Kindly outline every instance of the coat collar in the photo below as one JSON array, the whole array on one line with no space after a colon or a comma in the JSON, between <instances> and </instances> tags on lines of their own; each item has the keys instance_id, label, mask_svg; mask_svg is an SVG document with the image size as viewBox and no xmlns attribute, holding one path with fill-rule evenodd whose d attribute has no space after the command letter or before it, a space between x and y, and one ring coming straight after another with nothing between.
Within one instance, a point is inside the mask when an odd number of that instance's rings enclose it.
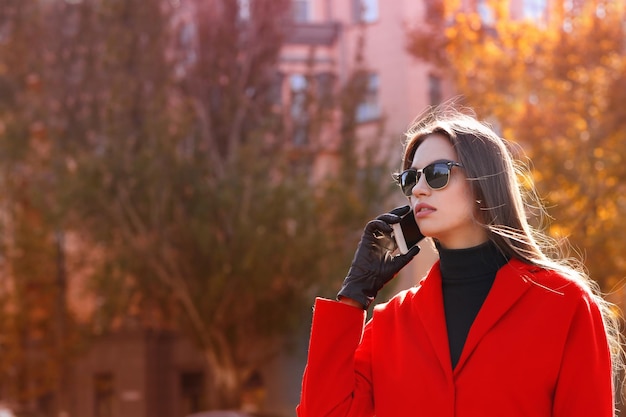
<instances>
[{"instance_id":1,"label":"coat collar","mask_svg":"<svg viewBox=\"0 0 626 417\"><path fill-rule=\"evenodd\" d=\"M493 285L470 330L458 363L454 370L454 374L460 372L466 362L481 340L516 303L530 287L532 281L527 278L532 275L534 266L513 259L499 270ZM431 269L428 275L422 282L421 288L417 295L421 299L416 305L418 313L443 369L452 372L444 310L440 266L438 261Z\"/></svg>"}]
</instances>

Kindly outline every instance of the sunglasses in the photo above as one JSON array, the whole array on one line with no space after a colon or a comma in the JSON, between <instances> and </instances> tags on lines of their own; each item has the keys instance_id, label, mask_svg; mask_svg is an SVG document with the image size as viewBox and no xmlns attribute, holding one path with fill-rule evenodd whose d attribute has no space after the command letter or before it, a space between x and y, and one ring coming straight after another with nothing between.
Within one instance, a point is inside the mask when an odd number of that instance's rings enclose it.
<instances>
[{"instance_id":1,"label":"sunglasses","mask_svg":"<svg viewBox=\"0 0 626 417\"><path fill-rule=\"evenodd\" d=\"M450 171L453 166L462 167L460 163L452 161L439 161L428 165L421 169L410 168L394 176L405 196L410 196L414 187L419 181L422 175L424 175L428 186L434 190L440 190L444 188L448 185L450 177Z\"/></svg>"}]
</instances>

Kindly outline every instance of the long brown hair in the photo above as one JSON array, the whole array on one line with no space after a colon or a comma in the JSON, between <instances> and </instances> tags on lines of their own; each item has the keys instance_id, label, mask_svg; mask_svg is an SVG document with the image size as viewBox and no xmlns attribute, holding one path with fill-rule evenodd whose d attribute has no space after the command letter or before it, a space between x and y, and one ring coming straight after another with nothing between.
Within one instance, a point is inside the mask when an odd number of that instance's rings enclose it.
<instances>
[{"instance_id":1,"label":"long brown hair","mask_svg":"<svg viewBox=\"0 0 626 417\"><path fill-rule=\"evenodd\" d=\"M527 220L532 213L539 219L538 226L545 212L532 184L527 166L521 160L521 150L501 137L487 124L477 120L469 110L459 109L452 105L445 105L430 110L414 122L407 132L402 165L403 170L411 167L416 150L429 135L438 134L447 138L452 145L464 170L476 202L475 221L486 229L489 237L505 256L558 272L576 281L591 294L601 310L611 350L614 377L623 369L623 352L618 309L602 297L597 283L589 278L582 263L564 255L567 241L556 242L537 227L532 227Z\"/></svg>"}]
</instances>

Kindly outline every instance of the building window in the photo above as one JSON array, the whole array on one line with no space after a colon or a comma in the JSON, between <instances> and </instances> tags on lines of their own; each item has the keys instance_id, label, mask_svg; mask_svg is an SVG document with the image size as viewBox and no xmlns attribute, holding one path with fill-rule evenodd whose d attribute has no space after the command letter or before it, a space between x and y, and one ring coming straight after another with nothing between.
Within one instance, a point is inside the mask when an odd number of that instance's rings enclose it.
<instances>
[{"instance_id":1,"label":"building window","mask_svg":"<svg viewBox=\"0 0 626 417\"><path fill-rule=\"evenodd\" d=\"M99 373L94 376L93 382L94 396L94 417L113 417L114 385L114 376L110 373Z\"/></svg>"},{"instance_id":2,"label":"building window","mask_svg":"<svg viewBox=\"0 0 626 417\"><path fill-rule=\"evenodd\" d=\"M428 88L430 105L439 105L442 100L442 95L441 78L432 74L429 74L428 79Z\"/></svg>"},{"instance_id":3,"label":"building window","mask_svg":"<svg viewBox=\"0 0 626 417\"><path fill-rule=\"evenodd\" d=\"M250 0L237 0L238 6L238 15L240 20L242 21L246 21L250 20Z\"/></svg>"},{"instance_id":4,"label":"building window","mask_svg":"<svg viewBox=\"0 0 626 417\"><path fill-rule=\"evenodd\" d=\"M301 74L292 74L289 79L290 89L290 113L293 124L293 144L297 146L307 145L308 141L308 122L307 99L307 94L308 82L306 77Z\"/></svg>"},{"instance_id":5,"label":"building window","mask_svg":"<svg viewBox=\"0 0 626 417\"><path fill-rule=\"evenodd\" d=\"M535 21L542 21L546 19L547 7L547 0L524 0L523 7L523 12L524 18L529 19Z\"/></svg>"},{"instance_id":6,"label":"building window","mask_svg":"<svg viewBox=\"0 0 626 417\"><path fill-rule=\"evenodd\" d=\"M379 19L379 15L378 0L353 0L353 4L355 16L355 21L359 23L371 23L375 22Z\"/></svg>"},{"instance_id":7,"label":"building window","mask_svg":"<svg viewBox=\"0 0 626 417\"><path fill-rule=\"evenodd\" d=\"M378 119L381 113L379 103L379 74L371 73L367 75L367 83L364 98L358 105L356 111L356 121L362 123Z\"/></svg>"},{"instance_id":8,"label":"building window","mask_svg":"<svg viewBox=\"0 0 626 417\"><path fill-rule=\"evenodd\" d=\"M284 74L280 73L281 72L276 72L272 77L271 83L269 88L268 95L269 103L273 105L280 105L282 102L282 91L283 83L285 78Z\"/></svg>"},{"instance_id":9,"label":"building window","mask_svg":"<svg viewBox=\"0 0 626 417\"><path fill-rule=\"evenodd\" d=\"M327 73L320 73L316 75L316 79L317 93L320 107L326 109L332 108L334 99L333 94L336 79L334 74L326 72Z\"/></svg>"},{"instance_id":10,"label":"building window","mask_svg":"<svg viewBox=\"0 0 626 417\"><path fill-rule=\"evenodd\" d=\"M47 393L40 396L37 400L37 407L39 411L44 415L49 416L54 415L54 410L55 398L52 393ZM2 417L2 413L0 411L0 417Z\"/></svg>"},{"instance_id":11,"label":"building window","mask_svg":"<svg viewBox=\"0 0 626 417\"><path fill-rule=\"evenodd\" d=\"M311 21L310 8L310 4L309 0L292 0L292 4L293 20L296 22L300 22L302 23Z\"/></svg>"},{"instance_id":12,"label":"building window","mask_svg":"<svg viewBox=\"0 0 626 417\"><path fill-rule=\"evenodd\" d=\"M308 84L307 80L305 76L301 74L291 74L289 78L289 82L291 94L291 113L292 117L297 118L301 117L304 114L306 110L305 106L307 85Z\"/></svg>"},{"instance_id":13,"label":"building window","mask_svg":"<svg viewBox=\"0 0 626 417\"><path fill-rule=\"evenodd\" d=\"M204 378L204 374L201 372L185 372L180 374L180 387L182 407L182 415L187 415L203 410Z\"/></svg>"}]
</instances>

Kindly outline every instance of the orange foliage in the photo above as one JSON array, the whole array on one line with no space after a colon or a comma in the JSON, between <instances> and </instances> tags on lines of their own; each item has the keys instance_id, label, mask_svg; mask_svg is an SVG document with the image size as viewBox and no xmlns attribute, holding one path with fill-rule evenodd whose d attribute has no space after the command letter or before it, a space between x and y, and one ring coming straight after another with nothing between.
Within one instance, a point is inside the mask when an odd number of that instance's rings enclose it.
<instances>
[{"instance_id":1,"label":"orange foliage","mask_svg":"<svg viewBox=\"0 0 626 417\"><path fill-rule=\"evenodd\" d=\"M447 25L444 31L435 26L410 32L410 52L431 62L447 75L466 104L474 108L481 118L498 121L502 133L507 139L521 143L534 163L535 181L554 219L548 230L556 237L568 236L573 245L586 254L584 261L592 274L608 291L626 275L623 248L626 243L626 224L622 220L626 212L625 185L626 175L626 143L623 139L626 132L626 67L626 36L623 22L626 17L624 2L601 0L582 2L550 2L542 20L526 19L513 13L514 1L489 1L491 21L462 6L458 0L444 0Z\"/></svg>"}]
</instances>

